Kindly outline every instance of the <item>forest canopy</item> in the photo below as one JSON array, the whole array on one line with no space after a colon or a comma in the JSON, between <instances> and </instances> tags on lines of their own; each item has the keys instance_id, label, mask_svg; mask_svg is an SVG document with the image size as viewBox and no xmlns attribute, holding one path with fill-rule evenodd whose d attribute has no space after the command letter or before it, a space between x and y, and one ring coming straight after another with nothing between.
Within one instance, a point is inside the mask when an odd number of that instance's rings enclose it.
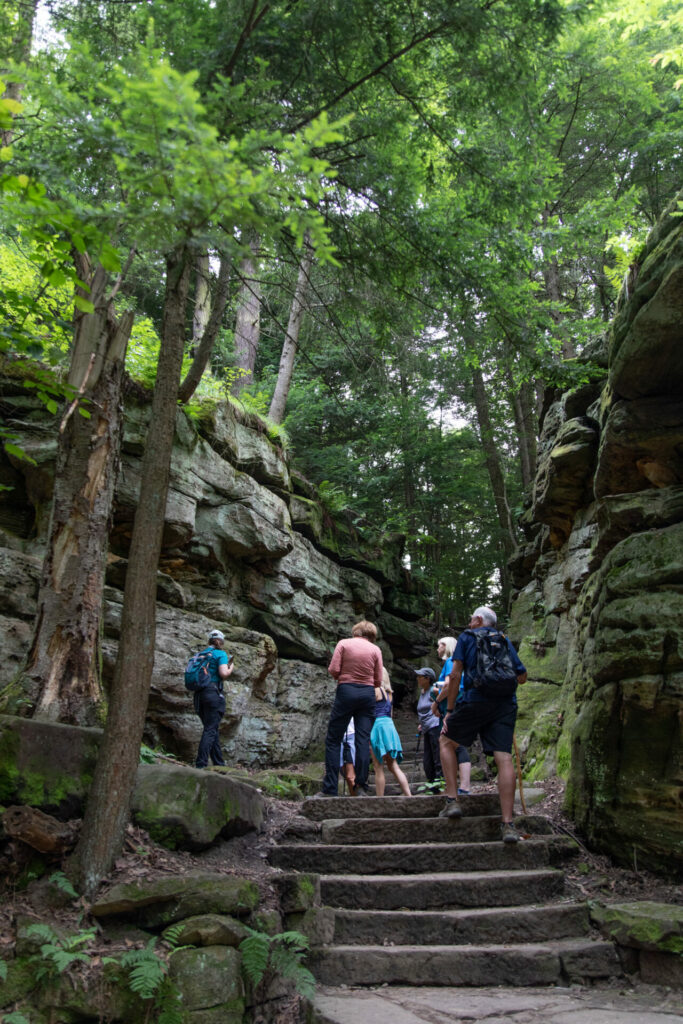
<instances>
[{"instance_id":1,"label":"forest canopy","mask_svg":"<svg viewBox=\"0 0 683 1024\"><path fill-rule=\"evenodd\" d=\"M153 385L163 361L170 259L181 255L187 285L178 292L183 346L180 399L192 405L229 400L263 416L273 439L289 449L296 467L319 486L323 502L355 523L406 533L406 562L434 593L439 622L462 622L475 601L508 602L508 569L535 469L539 420L548 394L604 373L601 344L619 292L648 231L675 195L681 180L681 4L659 0L606 0L602 3L549 0L390 0L282 0L5 0L0 11L3 85L0 215L3 351L38 360L46 370L39 389L56 413L83 389L72 360L79 319L94 314L95 269L100 267L112 318L131 317L125 372L145 385Z\"/></svg>"}]
</instances>

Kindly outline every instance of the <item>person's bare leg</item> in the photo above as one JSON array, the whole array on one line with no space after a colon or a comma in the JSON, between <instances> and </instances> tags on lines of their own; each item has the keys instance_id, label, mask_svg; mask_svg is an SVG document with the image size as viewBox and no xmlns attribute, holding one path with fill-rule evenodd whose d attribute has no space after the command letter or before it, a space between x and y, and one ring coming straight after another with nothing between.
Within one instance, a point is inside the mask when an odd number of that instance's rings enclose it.
<instances>
[{"instance_id":1,"label":"person's bare leg","mask_svg":"<svg viewBox=\"0 0 683 1024\"><path fill-rule=\"evenodd\" d=\"M458 769L456 747L455 743L442 734L439 741L440 747L440 758L446 784L445 788L445 792L448 797L457 798L457 789Z\"/></svg>"},{"instance_id":2,"label":"person's bare leg","mask_svg":"<svg viewBox=\"0 0 683 1024\"><path fill-rule=\"evenodd\" d=\"M381 763L377 759L371 747L371 754L375 775L376 796L383 797L385 793L385 777L383 767Z\"/></svg>"},{"instance_id":3,"label":"person's bare leg","mask_svg":"<svg viewBox=\"0 0 683 1024\"><path fill-rule=\"evenodd\" d=\"M470 790L471 780L471 762L467 761L468 762L463 762L458 765L460 784L460 788L464 790Z\"/></svg>"},{"instance_id":4,"label":"person's bare leg","mask_svg":"<svg viewBox=\"0 0 683 1024\"><path fill-rule=\"evenodd\" d=\"M494 757L498 771L498 787L502 821L507 822L512 821L514 816L514 802L516 779L514 766L511 754L494 750Z\"/></svg>"},{"instance_id":5,"label":"person's bare leg","mask_svg":"<svg viewBox=\"0 0 683 1024\"><path fill-rule=\"evenodd\" d=\"M404 773L396 761L387 754L383 759L388 769L395 777L399 785L404 796L410 797L412 795L408 781Z\"/></svg>"}]
</instances>

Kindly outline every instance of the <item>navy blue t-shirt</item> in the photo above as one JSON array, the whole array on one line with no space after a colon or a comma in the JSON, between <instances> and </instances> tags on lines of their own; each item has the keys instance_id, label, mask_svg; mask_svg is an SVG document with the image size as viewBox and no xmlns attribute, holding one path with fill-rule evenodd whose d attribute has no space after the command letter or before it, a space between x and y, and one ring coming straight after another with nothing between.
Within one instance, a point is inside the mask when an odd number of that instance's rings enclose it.
<instances>
[{"instance_id":1,"label":"navy blue t-shirt","mask_svg":"<svg viewBox=\"0 0 683 1024\"><path fill-rule=\"evenodd\" d=\"M458 660L463 663L464 671L464 688L457 699L465 702L487 700L487 698L477 689L473 685L471 675L476 666L476 640L472 633L487 632L499 632L488 627L481 627L470 632L463 632L458 638L453 656L454 660ZM517 675L523 674L526 670L510 640L506 638L514 669ZM516 696L512 695L511 701L516 705Z\"/></svg>"}]
</instances>

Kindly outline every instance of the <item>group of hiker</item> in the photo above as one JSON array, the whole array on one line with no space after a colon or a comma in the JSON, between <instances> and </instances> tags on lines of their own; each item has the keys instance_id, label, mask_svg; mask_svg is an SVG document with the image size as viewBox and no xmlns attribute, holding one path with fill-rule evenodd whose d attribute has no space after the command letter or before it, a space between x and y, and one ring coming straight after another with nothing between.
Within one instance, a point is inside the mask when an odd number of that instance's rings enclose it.
<instances>
[{"instance_id":1,"label":"group of hiker","mask_svg":"<svg viewBox=\"0 0 683 1024\"><path fill-rule=\"evenodd\" d=\"M415 671L420 690L417 711L423 744L423 763L428 782L445 779L445 802L439 817L461 818L463 811L458 797L470 794L470 745L479 735L485 754L492 754L496 763L503 842L514 843L520 838L513 824L515 775L511 752L517 711L516 688L527 680L526 670L510 640L497 629L496 613L485 605L475 610L466 629L457 637L443 637L437 643L437 653L443 665L439 676L428 666ZM337 643L328 670L337 683L325 739L325 774L318 797L337 797L341 772L352 796L367 794L370 763L374 765L376 794L385 795L385 767L395 778L403 795L411 796L411 789L400 764L403 755L400 739L392 719L393 699L392 685L377 644L377 627L364 619L353 626L351 636ZM196 761L197 768L224 764L218 732L225 709L223 683L233 672L232 660L223 649L224 633L215 629L209 634L207 647L190 658L185 675L186 687L193 692L195 711L204 725Z\"/></svg>"},{"instance_id":2,"label":"group of hiker","mask_svg":"<svg viewBox=\"0 0 683 1024\"><path fill-rule=\"evenodd\" d=\"M471 763L468 748L479 735L485 753L493 755L496 764L501 815L501 837L505 843L516 843L520 837L513 824L515 779L512 749L517 710L516 687L526 681L527 672L510 640L498 631L496 613L484 605L475 610L467 627L458 638L446 637L439 639L436 651L443 664L439 679L429 666L415 670L420 692L418 707L419 729L424 742L423 763L428 782L435 782L443 775L445 782L445 802L439 817L456 818L463 816L459 796L469 795ZM352 636L337 643L328 671L338 682L327 729L325 775L319 797L337 797L340 769L353 796L368 792L368 775L371 756L375 767L376 794L382 796L385 790L384 767L394 775L403 794L410 797L410 788L400 765L403 750L392 719L392 688L376 642L377 630L371 622L361 621L352 628ZM350 772L348 755L344 757L345 735L352 719L355 727L355 757Z\"/></svg>"}]
</instances>

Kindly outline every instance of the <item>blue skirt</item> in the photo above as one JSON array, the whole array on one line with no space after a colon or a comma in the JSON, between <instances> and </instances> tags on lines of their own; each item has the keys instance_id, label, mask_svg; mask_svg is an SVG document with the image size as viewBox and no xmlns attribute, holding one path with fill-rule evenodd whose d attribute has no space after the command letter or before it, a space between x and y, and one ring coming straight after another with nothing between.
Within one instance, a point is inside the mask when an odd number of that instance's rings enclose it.
<instances>
[{"instance_id":1,"label":"blue skirt","mask_svg":"<svg viewBox=\"0 0 683 1024\"><path fill-rule=\"evenodd\" d=\"M384 755L389 754L395 761L400 763L403 759L401 741L391 718L384 716L375 720L371 734L371 745L376 758L381 761Z\"/></svg>"}]
</instances>

